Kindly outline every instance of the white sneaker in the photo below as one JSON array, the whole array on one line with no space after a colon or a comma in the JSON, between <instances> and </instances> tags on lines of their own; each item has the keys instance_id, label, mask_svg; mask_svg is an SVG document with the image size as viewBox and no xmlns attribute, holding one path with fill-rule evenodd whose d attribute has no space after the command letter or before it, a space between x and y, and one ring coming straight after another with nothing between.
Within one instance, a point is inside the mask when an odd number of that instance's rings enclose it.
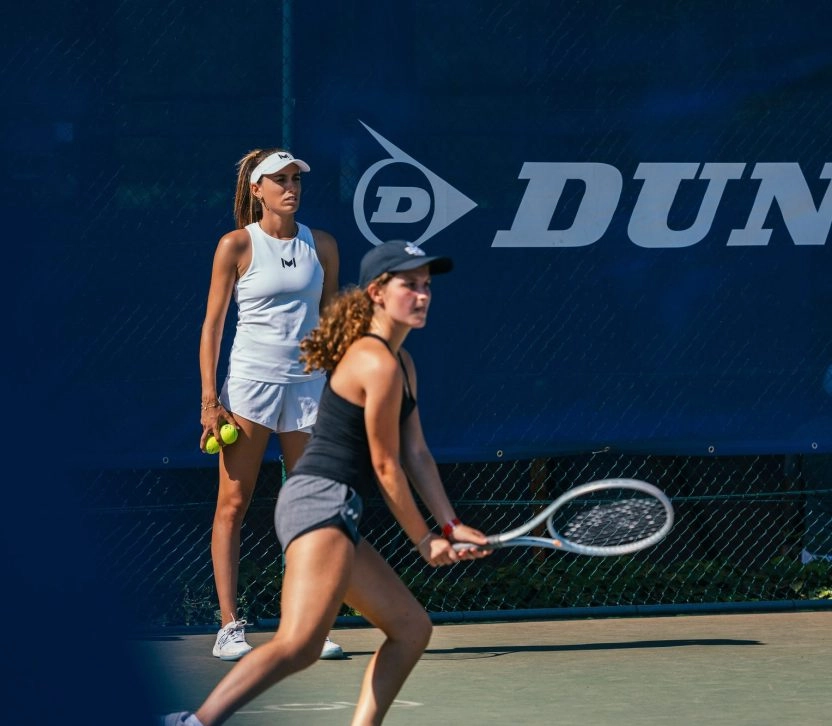
<instances>
[{"instance_id":1,"label":"white sneaker","mask_svg":"<svg viewBox=\"0 0 832 726\"><path fill-rule=\"evenodd\" d=\"M321 656L320 654L320 659L343 659L345 656L343 650L340 645L336 644L327 637L323 646Z\"/></svg>"},{"instance_id":2,"label":"white sneaker","mask_svg":"<svg viewBox=\"0 0 832 726\"><path fill-rule=\"evenodd\" d=\"M179 712L177 713L173 713L160 717L158 722L158 726L203 726L196 715L189 712Z\"/></svg>"},{"instance_id":3,"label":"white sneaker","mask_svg":"<svg viewBox=\"0 0 832 726\"><path fill-rule=\"evenodd\" d=\"M245 620L232 621L218 631L216 641L212 651L214 656L225 661L234 661L239 659L252 650L252 646L247 643L245 639L245 627L247 623L246 619Z\"/></svg>"}]
</instances>

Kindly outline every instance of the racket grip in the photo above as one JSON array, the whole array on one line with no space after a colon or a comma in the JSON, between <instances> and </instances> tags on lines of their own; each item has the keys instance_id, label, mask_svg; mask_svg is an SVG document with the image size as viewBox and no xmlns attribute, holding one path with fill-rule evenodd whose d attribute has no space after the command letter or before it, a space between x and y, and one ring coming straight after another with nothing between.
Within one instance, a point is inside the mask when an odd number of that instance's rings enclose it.
<instances>
[{"instance_id":1,"label":"racket grip","mask_svg":"<svg viewBox=\"0 0 832 726\"><path fill-rule=\"evenodd\" d=\"M492 548L487 545L481 545L473 543L460 542L456 542L452 544L455 551L460 551L468 549L485 550Z\"/></svg>"}]
</instances>

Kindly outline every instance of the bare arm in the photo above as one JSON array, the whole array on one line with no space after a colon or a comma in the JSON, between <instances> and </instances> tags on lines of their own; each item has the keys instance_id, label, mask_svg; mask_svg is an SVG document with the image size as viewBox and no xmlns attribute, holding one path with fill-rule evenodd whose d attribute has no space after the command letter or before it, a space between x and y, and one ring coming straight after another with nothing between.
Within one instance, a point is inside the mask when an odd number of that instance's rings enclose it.
<instances>
[{"instance_id":1,"label":"bare arm","mask_svg":"<svg viewBox=\"0 0 832 726\"><path fill-rule=\"evenodd\" d=\"M319 310L323 311L339 290L339 269L340 263L338 247L335 238L330 234L321 230L312 230L317 254L323 268L324 274L323 286Z\"/></svg>"},{"instance_id":2,"label":"bare arm","mask_svg":"<svg viewBox=\"0 0 832 726\"><path fill-rule=\"evenodd\" d=\"M402 445L401 458L410 481L438 524L443 527L457 520L457 516L447 494L434 458L426 443L421 425L417 407L404 423L402 435ZM450 536L452 541L460 541L486 544L486 539L483 533L467 525L462 524L454 526ZM413 395L416 397L417 383L415 368L409 355L402 351Z\"/></svg>"},{"instance_id":3,"label":"bare arm","mask_svg":"<svg viewBox=\"0 0 832 726\"><path fill-rule=\"evenodd\" d=\"M222 237L215 252L204 320L202 325L199 348L199 360L202 392L201 397L203 407L201 419L203 430L199 446L204 449L205 441L212 432L220 440L219 431L220 419L236 424L231 415L222 407L212 406L218 401L217 383L216 379L220 349L224 326L235 282L248 264L250 257L250 240L246 230L237 230Z\"/></svg>"},{"instance_id":4,"label":"bare arm","mask_svg":"<svg viewBox=\"0 0 832 726\"><path fill-rule=\"evenodd\" d=\"M417 421L415 429L408 423L404 429L406 442L401 442L399 425L404 379L398 361L377 341L368 338L353 344L332 375L331 385L336 392L364 406L364 418L373 466L382 496L391 512L424 559L433 566L450 564L459 560L481 557L485 554L474 550L456 552L448 540L431 531L413 495L413 491L402 463L402 446L410 457L414 451L423 449L428 455L411 461L414 473L420 477L419 492L424 492L434 515L453 515L453 509L448 502L433 458L427 451L415 411L408 417ZM484 534L466 527L463 541L485 544ZM414 446L408 439L416 431L420 443Z\"/></svg>"},{"instance_id":5,"label":"bare arm","mask_svg":"<svg viewBox=\"0 0 832 726\"><path fill-rule=\"evenodd\" d=\"M332 374L330 384L337 394L364 408L364 420L373 468L379 483L380 492L391 512L425 560L434 566L455 562L466 554L458 555L448 541L432 533L417 504L400 460L399 419L402 396L403 377L399 365L382 343L370 338L364 338L352 344Z\"/></svg>"},{"instance_id":6,"label":"bare arm","mask_svg":"<svg viewBox=\"0 0 832 726\"><path fill-rule=\"evenodd\" d=\"M403 380L397 363L377 341L362 344L364 361L361 366L363 375L365 398L365 423L374 470L378 479L382 494L392 513L415 546L431 531L416 503L400 459L399 420Z\"/></svg>"}]
</instances>

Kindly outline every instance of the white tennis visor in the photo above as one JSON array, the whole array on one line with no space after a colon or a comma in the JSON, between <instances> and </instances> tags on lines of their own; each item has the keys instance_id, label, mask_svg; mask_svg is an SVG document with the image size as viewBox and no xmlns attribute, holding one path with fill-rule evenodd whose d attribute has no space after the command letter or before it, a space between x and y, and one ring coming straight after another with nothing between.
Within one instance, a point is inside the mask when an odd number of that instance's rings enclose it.
<instances>
[{"instance_id":1,"label":"white tennis visor","mask_svg":"<svg viewBox=\"0 0 832 726\"><path fill-rule=\"evenodd\" d=\"M310 167L306 162L296 158L290 153L286 151L280 151L272 154L267 157L255 167L250 176L250 183L257 183L263 175L273 174L281 170L291 164L296 164L302 172L310 172Z\"/></svg>"}]
</instances>

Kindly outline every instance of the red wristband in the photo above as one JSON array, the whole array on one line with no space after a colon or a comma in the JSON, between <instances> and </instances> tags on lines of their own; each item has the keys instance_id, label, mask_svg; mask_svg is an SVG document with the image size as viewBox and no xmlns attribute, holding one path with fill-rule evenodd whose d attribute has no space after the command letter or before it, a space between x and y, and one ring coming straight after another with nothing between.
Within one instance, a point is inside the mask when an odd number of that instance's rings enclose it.
<instances>
[{"instance_id":1,"label":"red wristband","mask_svg":"<svg viewBox=\"0 0 832 726\"><path fill-rule=\"evenodd\" d=\"M450 521L444 525L442 529L443 535L447 538L451 535L453 531L457 526L461 525L460 519L455 517Z\"/></svg>"}]
</instances>

